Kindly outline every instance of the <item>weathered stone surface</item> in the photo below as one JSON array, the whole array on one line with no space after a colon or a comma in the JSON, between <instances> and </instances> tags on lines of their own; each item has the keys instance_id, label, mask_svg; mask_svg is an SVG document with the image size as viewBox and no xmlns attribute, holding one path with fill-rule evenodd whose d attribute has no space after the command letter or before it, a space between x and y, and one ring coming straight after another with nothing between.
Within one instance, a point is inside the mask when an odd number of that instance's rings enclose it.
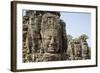
<instances>
[{"instance_id":1,"label":"weathered stone surface","mask_svg":"<svg viewBox=\"0 0 100 73\"><path fill-rule=\"evenodd\" d=\"M87 40L87 36L83 34L84 35L82 35L78 38L74 39L70 39L71 35L69 38L70 40L68 42L68 46L67 55L70 57L67 59L74 60L84 60L82 59L86 60L84 59L90 59L90 49L86 40Z\"/></svg>"},{"instance_id":2,"label":"weathered stone surface","mask_svg":"<svg viewBox=\"0 0 100 73\"><path fill-rule=\"evenodd\" d=\"M63 60L65 58L64 55L65 54L67 53L65 52L67 48L67 45L66 47L62 44L64 44L64 42L66 46L66 34L65 27L63 26L65 26L64 22L60 19L60 13L58 12L41 11L37 11L30 10L26 11L25 17L24 15L23 17L23 61L26 62L33 62L48 61Z\"/></svg>"}]
</instances>

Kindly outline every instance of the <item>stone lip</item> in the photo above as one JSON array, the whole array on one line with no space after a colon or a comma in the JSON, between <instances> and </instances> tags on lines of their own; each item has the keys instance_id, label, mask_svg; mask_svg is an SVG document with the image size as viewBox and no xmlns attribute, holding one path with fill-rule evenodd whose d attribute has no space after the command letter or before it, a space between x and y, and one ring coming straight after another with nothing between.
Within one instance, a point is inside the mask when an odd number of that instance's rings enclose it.
<instances>
[{"instance_id":1,"label":"stone lip","mask_svg":"<svg viewBox=\"0 0 100 73\"><path fill-rule=\"evenodd\" d=\"M50 53L46 53L43 55L44 61L57 61L61 60L61 54L59 54L55 53L55 54Z\"/></svg>"}]
</instances>

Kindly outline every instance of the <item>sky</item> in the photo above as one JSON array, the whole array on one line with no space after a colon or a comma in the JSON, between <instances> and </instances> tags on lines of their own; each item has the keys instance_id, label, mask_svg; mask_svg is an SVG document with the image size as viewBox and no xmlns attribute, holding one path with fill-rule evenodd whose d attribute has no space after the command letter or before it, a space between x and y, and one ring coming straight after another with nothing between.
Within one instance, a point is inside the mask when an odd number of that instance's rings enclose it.
<instances>
[{"instance_id":1,"label":"sky","mask_svg":"<svg viewBox=\"0 0 100 73\"><path fill-rule=\"evenodd\" d=\"M86 34L89 38L88 37L87 41L90 47L91 43L91 14L89 13L84 13L80 12L82 13L76 12L61 12L61 17L60 17L66 24L66 30L67 34L69 34L73 36L73 38L76 38L83 34Z\"/></svg>"}]
</instances>

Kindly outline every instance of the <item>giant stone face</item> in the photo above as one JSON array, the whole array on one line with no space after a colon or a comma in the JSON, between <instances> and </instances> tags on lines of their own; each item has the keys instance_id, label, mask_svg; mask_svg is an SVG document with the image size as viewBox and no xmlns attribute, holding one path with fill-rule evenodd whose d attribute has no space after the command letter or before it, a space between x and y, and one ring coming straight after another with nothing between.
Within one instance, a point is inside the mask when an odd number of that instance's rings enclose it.
<instances>
[{"instance_id":1,"label":"giant stone face","mask_svg":"<svg viewBox=\"0 0 100 73\"><path fill-rule=\"evenodd\" d=\"M45 52L50 53L58 53L61 48L60 47L61 42L62 42L61 38L61 34L60 36L59 33L57 29L48 29L45 31L44 32L42 36L43 40L42 39L42 44L45 51Z\"/></svg>"}]
</instances>

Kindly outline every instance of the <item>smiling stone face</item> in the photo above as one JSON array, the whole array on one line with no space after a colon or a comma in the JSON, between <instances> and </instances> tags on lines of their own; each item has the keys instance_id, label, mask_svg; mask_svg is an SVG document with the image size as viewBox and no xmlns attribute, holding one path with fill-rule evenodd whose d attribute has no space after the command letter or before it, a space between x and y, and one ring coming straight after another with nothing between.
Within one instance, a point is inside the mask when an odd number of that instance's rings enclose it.
<instances>
[{"instance_id":1,"label":"smiling stone face","mask_svg":"<svg viewBox=\"0 0 100 73\"><path fill-rule=\"evenodd\" d=\"M59 51L60 48L61 50L60 46L61 42L62 42L61 37L59 34L59 32L55 29L47 29L43 34L42 39L43 37L42 43L44 44L42 44L45 51L45 52L50 53L58 53Z\"/></svg>"}]
</instances>

